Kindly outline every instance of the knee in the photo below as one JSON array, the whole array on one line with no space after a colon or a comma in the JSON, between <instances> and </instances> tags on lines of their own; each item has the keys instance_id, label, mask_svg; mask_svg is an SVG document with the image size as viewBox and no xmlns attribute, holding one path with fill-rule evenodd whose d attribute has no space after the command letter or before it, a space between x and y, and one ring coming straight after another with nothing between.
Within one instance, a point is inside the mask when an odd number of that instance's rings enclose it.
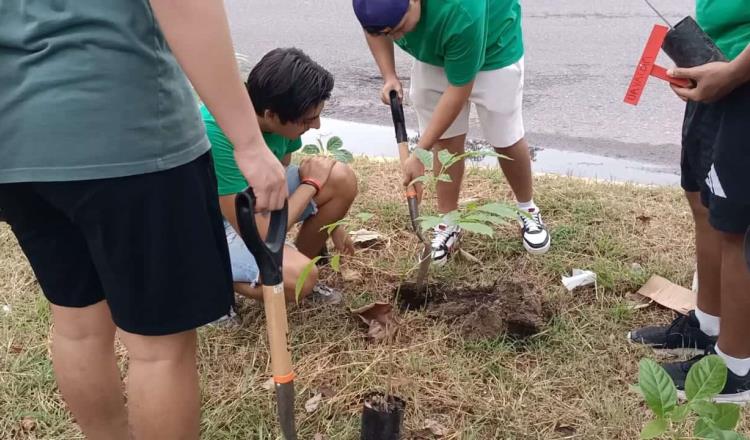
<instances>
[{"instance_id":1,"label":"knee","mask_svg":"<svg viewBox=\"0 0 750 440\"><path fill-rule=\"evenodd\" d=\"M194 362L196 354L196 330L190 330L174 334L158 336L146 336L129 333L119 330L120 337L127 350L130 361L145 362L181 362L185 360Z\"/></svg>"},{"instance_id":2,"label":"knee","mask_svg":"<svg viewBox=\"0 0 750 440\"><path fill-rule=\"evenodd\" d=\"M329 178L329 182L335 189L335 194L339 197L343 197L352 202L358 193L358 184L356 175L351 167L342 163L336 163L332 169Z\"/></svg>"}]
</instances>

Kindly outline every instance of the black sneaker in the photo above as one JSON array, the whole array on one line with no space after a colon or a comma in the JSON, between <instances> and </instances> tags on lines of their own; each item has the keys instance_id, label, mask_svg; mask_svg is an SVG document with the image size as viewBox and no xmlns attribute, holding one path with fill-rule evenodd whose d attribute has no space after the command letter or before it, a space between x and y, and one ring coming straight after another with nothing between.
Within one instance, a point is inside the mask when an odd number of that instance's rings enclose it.
<instances>
[{"instance_id":1,"label":"black sneaker","mask_svg":"<svg viewBox=\"0 0 750 440\"><path fill-rule=\"evenodd\" d=\"M628 333L628 339L632 342L647 345L656 350L660 350L678 354L702 354L716 343L717 337L709 336L701 331L699 322L693 310L686 315L680 315L667 326L654 326L639 328Z\"/></svg>"},{"instance_id":2,"label":"black sneaker","mask_svg":"<svg viewBox=\"0 0 750 440\"><path fill-rule=\"evenodd\" d=\"M711 400L718 403L731 403L743 405L750 402L750 372L744 376L739 376L727 369L727 380L723 390ZM681 362L666 363L662 365L677 387L679 399L686 399L684 388L688 373L691 367L707 355L716 354L713 347L709 347L704 354L696 356L689 360Z\"/></svg>"}]
</instances>

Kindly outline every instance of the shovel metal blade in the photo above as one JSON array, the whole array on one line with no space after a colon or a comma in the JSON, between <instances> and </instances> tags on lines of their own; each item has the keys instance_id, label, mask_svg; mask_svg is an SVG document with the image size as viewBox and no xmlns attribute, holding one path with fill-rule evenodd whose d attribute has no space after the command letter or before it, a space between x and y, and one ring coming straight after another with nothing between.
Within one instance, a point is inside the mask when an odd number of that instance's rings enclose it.
<instances>
[{"instance_id":1,"label":"shovel metal blade","mask_svg":"<svg viewBox=\"0 0 750 440\"><path fill-rule=\"evenodd\" d=\"M286 440L297 440L295 425L294 406L295 393L293 381L286 383L276 383L275 388L277 400L277 409L279 421L283 437Z\"/></svg>"}]
</instances>

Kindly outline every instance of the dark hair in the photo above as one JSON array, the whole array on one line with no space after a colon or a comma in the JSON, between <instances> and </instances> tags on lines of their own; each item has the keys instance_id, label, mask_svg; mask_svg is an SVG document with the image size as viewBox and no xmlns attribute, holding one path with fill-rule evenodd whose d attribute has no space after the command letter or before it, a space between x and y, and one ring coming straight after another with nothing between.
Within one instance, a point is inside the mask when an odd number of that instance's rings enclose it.
<instances>
[{"instance_id":1,"label":"dark hair","mask_svg":"<svg viewBox=\"0 0 750 440\"><path fill-rule=\"evenodd\" d=\"M300 50L295 48L278 48L267 53L252 69L247 80L246 87L258 115L262 115L266 109L277 115L282 123L300 121L310 109L329 99L334 85L334 79L331 73L315 62L308 56Z\"/></svg>"}]
</instances>

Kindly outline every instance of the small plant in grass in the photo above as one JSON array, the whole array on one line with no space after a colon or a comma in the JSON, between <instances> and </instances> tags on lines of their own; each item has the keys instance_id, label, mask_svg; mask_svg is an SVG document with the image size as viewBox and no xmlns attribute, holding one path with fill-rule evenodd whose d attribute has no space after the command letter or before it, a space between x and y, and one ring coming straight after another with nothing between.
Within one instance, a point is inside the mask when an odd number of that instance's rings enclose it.
<instances>
[{"instance_id":1,"label":"small plant in grass","mask_svg":"<svg viewBox=\"0 0 750 440\"><path fill-rule=\"evenodd\" d=\"M734 431L740 419L740 407L730 403L715 403L710 400L724 388L727 376L727 369L722 359L715 355L708 355L692 366L688 374L685 385L686 403L678 403L677 390L673 381L664 368L651 359L641 359L639 371L639 383L634 387L644 398L655 417L642 429L641 439L694 439L739 440L748 438Z\"/></svg>"},{"instance_id":2,"label":"small plant in grass","mask_svg":"<svg viewBox=\"0 0 750 440\"><path fill-rule=\"evenodd\" d=\"M439 216L420 216L420 224L423 230L427 230L439 224L454 225L460 226L464 230L489 236L494 236L493 226L504 223L509 219L515 218L518 214L529 215L520 211L515 207L507 204L494 202L481 205L473 202L464 207ZM449 168L465 159L480 159L486 157L495 157L499 159L511 160L507 157L490 150L469 151L459 154L451 153L446 150L441 150L438 154L439 170L434 172L435 166L432 152L417 148L414 152L425 168L425 174L413 180L411 184L421 183L427 188L434 189L438 182L452 182L451 177L446 173Z\"/></svg>"},{"instance_id":3,"label":"small plant in grass","mask_svg":"<svg viewBox=\"0 0 750 440\"><path fill-rule=\"evenodd\" d=\"M348 230L353 227L358 227L365 223L374 217L373 213L357 213L353 218L345 218L336 222L324 226L320 231L326 231L327 235L330 237L334 230L340 226ZM321 256L316 256L304 267L295 285L295 293L296 301L299 302L300 294L305 282L309 276L312 269L323 257ZM330 258L330 267L336 272L340 272L342 254L335 253Z\"/></svg>"},{"instance_id":4,"label":"small plant in grass","mask_svg":"<svg viewBox=\"0 0 750 440\"><path fill-rule=\"evenodd\" d=\"M301 153L307 155L321 155L331 157L340 162L345 163L351 163L353 160L353 156L351 152L343 148L343 142L341 138L337 136L332 136L324 143L322 135L317 138L317 145L313 143L303 146Z\"/></svg>"}]
</instances>

